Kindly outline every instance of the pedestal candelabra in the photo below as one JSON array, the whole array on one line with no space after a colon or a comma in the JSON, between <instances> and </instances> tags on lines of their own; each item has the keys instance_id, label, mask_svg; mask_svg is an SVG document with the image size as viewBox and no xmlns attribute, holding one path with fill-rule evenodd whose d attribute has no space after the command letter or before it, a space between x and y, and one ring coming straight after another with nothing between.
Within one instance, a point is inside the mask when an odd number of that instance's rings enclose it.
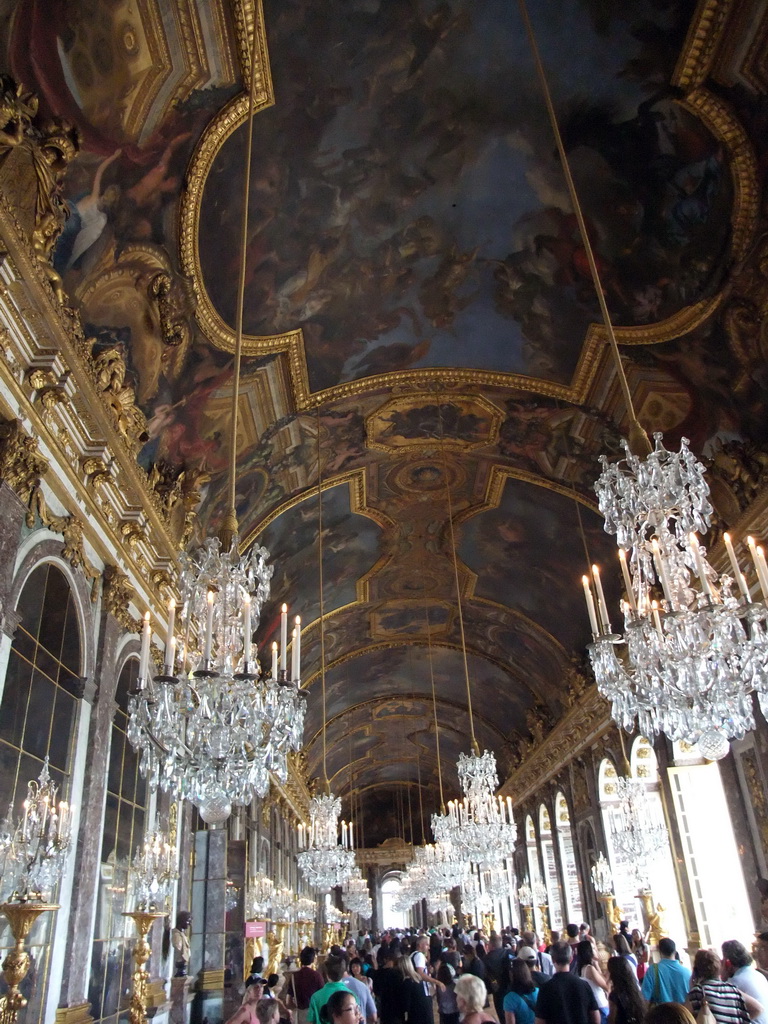
<instances>
[{"instance_id":1,"label":"pedestal candelabra","mask_svg":"<svg viewBox=\"0 0 768 1024\"><path fill-rule=\"evenodd\" d=\"M134 947L133 957L135 965L132 977L132 992L129 1011L130 1024L147 1024L147 992L149 976L145 966L151 954L151 949L147 940L147 935L154 921L165 916L165 914L151 911L137 910L124 913L124 916L131 918L134 922L138 937Z\"/></svg>"},{"instance_id":2,"label":"pedestal candelabra","mask_svg":"<svg viewBox=\"0 0 768 1024\"><path fill-rule=\"evenodd\" d=\"M30 964L30 955L26 948L26 941L33 924L42 913L58 910L59 905L27 902L12 902L0 905L0 909L8 920L15 942L14 947L9 951L2 964L2 975L8 986L8 991L0 1000L0 1021L4 1024L12 1024L16 1021L19 1011L28 1003L21 993L19 986L28 972Z\"/></svg>"}]
</instances>

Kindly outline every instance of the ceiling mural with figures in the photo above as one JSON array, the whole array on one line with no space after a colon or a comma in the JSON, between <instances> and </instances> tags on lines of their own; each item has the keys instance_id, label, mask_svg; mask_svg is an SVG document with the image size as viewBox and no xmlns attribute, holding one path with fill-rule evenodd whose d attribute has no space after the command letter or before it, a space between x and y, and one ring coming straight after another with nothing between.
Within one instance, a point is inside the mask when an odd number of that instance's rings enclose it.
<instances>
[{"instance_id":1,"label":"ceiling mural with figures","mask_svg":"<svg viewBox=\"0 0 768 1024\"><path fill-rule=\"evenodd\" d=\"M367 843L416 834L439 802L436 713L445 799L457 796L456 757L470 745L463 646L480 744L494 750L505 779L578 701L590 682L584 659L589 632L579 578L590 560L613 565L615 543L603 530L593 491L600 454L617 455L626 422L592 284L518 10L510 0L145 0L0 0L0 70L37 96L42 116L74 125L82 144L62 183L68 219L52 253L53 266L97 356L121 358L143 424L136 457L150 489L163 501L185 480L180 543L193 543L222 524L232 412L234 315L239 254L249 62L244 25L257 25L256 106L249 209L236 498L242 541L268 547L276 569L257 635L264 652L275 635L282 601L302 617L303 684L307 693L307 758L311 776L323 776L323 688L327 699L327 775L349 810L352 790L364 793L361 827ZM768 157L761 20L717 0L718 17L706 22L695 0L529 0L531 15L639 418L673 445L684 435L709 467L719 535L739 517L768 473L768 386L763 306L733 297L765 280L749 260L762 231L758 198ZM605 573L608 602L618 605L618 573ZM720 50L718 33L729 31L741 44ZM325 618L320 624L320 554Z\"/></svg>"}]
</instances>

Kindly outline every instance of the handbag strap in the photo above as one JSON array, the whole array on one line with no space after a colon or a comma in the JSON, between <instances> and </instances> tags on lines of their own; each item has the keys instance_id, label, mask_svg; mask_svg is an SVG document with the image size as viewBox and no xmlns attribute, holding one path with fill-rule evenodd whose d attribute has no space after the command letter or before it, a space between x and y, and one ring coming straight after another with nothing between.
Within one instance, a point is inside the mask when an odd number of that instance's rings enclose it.
<instances>
[{"instance_id":1,"label":"handbag strap","mask_svg":"<svg viewBox=\"0 0 768 1024\"><path fill-rule=\"evenodd\" d=\"M654 984L652 994L652 1002L659 1003L660 999L660 980L659 963L654 963Z\"/></svg>"}]
</instances>

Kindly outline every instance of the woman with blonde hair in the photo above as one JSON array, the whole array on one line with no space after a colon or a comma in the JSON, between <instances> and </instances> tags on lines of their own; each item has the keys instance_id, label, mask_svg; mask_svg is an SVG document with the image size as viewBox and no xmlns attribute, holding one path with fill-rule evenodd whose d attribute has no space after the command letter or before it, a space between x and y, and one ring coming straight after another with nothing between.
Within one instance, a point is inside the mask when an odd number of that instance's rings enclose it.
<instances>
[{"instance_id":1,"label":"woman with blonde hair","mask_svg":"<svg viewBox=\"0 0 768 1024\"><path fill-rule=\"evenodd\" d=\"M686 1008L683 1004L672 1002L665 1002L653 1006L647 1013L645 1019L645 1024L696 1024L696 1021L690 1010Z\"/></svg>"},{"instance_id":2,"label":"woman with blonde hair","mask_svg":"<svg viewBox=\"0 0 768 1024\"><path fill-rule=\"evenodd\" d=\"M484 981L472 974L465 974L458 978L455 984L455 990L458 1008L461 1015L462 1024L482 1024L487 1021L495 1023L495 1018L485 1013L484 1008L487 1001L487 991Z\"/></svg>"},{"instance_id":3,"label":"woman with blonde hair","mask_svg":"<svg viewBox=\"0 0 768 1024\"><path fill-rule=\"evenodd\" d=\"M410 957L406 956L400 956L397 961L396 967L401 976L402 1016L410 1024L433 1024L432 1004L431 997L433 990L443 988L441 983L433 979L428 979L418 973Z\"/></svg>"}]
</instances>

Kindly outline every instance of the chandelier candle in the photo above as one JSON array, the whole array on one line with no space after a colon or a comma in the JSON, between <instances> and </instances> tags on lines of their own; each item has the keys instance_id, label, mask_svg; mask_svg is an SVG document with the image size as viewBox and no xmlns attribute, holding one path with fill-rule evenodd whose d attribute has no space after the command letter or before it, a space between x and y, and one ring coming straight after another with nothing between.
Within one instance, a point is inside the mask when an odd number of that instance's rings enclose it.
<instances>
[{"instance_id":1,"label":"chandelier candle","mask_svg":"<svg viewBox=\"0 0 768 1024\"><path fill-rule=\"evenodd\" d=\"M751 601L749 590L744 577L740 570L736 557L732 541L730 535L726 532L723 537L729 559L733 573L742 594L747 602Z\"/></svg>"},{"instance_id":2,"label":"chandelier candle","mask_svg":"<svg viewBox=\"0 0 768 1024\"><path fill-rule=\"evenodd\" d=\"M142 634L142 641L140 655L139 680L145 684L148 674L149 655L151 637L150 614L148 610L144 615L143 619Z\"/></svg>"},{"instance_id":3,"label":"chandelier candle","mask_svg":"<svg viewBox=\"0 0 768 1024\"><path fill-rule=\"evenodd\" d=\"M594 601L591 591L588 577L584 574L582 580L587 607L592 633L594 637L598 636L600 632L596 617Z\"/></svg>"},{"instance_id":4,"label":"chandelier candle","mask_svg":"<svg viewBox=\"0 0 768 1024\"><path fill-rule=\"evenodd\" d=\"M246 593L243 599L243 654L244 670L248 672L251 660L252 631L251 618L251 598L250 594ZM299 678L295 675L294 678Z\"/></svg>"},{"instance_id":5,"label":"chandelier candle","mask_svg":"<svg viewBox=\"0 0 768 1024\"><path fill-rule=\"evenodd\" d=\"M287 604L283 603L281 611L281 638L280 661L280 667L281 671L285 672L287 668L287 647L288 625L288 609Z\"/></svg>"},{"instance_id":6,"label":"chandelier candle","mask_svg":"<svg viewBox=\"0 0 768 1024\"><path fill-rule=\"evenodd\" d=\"M604 594L599 572L597 565L592 564L592 571L597 597L597 604L599 616L603 632L607 634L611 634L611 627L607 609L607 605Z\"/></svg>"}]
</instances>

